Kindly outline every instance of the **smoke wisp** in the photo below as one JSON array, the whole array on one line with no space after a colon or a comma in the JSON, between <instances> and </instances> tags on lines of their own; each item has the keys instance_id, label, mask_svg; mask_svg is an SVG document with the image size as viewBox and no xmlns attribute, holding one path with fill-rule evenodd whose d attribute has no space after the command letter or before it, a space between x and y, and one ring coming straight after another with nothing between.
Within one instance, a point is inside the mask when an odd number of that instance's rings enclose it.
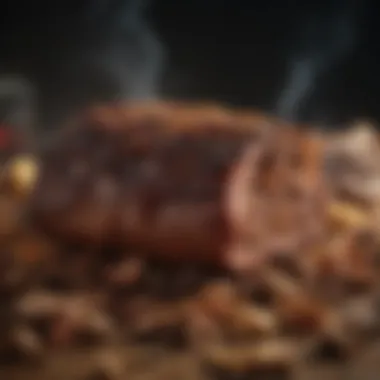
<instances>
[{"instance_id":1,"label":"smoke wisp","mask_svg":"<svg viewBox=\"0 0 380 380\"><path fill-rule=\"evenodd\" d=\"M1 26L3 33L0 39L0 48L3 54L0 60L0 74L16 76L30 82L36 93L40 116L43 129L54 128L86 107L99 102L134 99L149 99L158 97L161 77L165 62L165 53L163 44L147 19L148 0L86 0L75 3L57 2L54 6L38 2L23 9L9 3L7 23ZM30 49L20 48L30 45Z\"/></svg>"},{"instance_id":2,"label":"smoke wisp","mask_svg":"<svg viewBox=\"0 0 380 380\"><path fill-rule=\"evenodd\" d=\"M335 65L342 60L354 49L357 39L358 30L357 25L357 14L358 9L356 0L353 0L344 6L339 2L327 13L321 16L317 15L313 15L311 19L301 25L294 53L290 55L290 58L287 64L288 72L283 89L278 98L275 109L280 116L293 120L298 118L302 108L309 99L318 85L318 81L323 78L323 75Z\"/></svg>"}]
</instances>

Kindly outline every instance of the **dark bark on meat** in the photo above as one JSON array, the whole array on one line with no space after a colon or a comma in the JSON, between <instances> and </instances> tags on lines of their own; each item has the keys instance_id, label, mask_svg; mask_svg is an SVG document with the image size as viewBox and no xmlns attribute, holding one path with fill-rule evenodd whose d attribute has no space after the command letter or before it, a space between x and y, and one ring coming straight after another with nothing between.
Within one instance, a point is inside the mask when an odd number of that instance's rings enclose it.
<instances>
[{"instance_id":1,"label":"dark bark on meat","mask_svg":"<svg viewBox=\"0 0 380 380\"><path fill-rule=\"evenodd\" d=\"M209 107L183 106L176 104L99 108L83 118L77 126L67 130L57 143L52 145L44 154L41 180L32 200L35 218L43 228L65 239L80 241L89 244L133 246L160 257L189 261L203 261L230 266L228 255L236 251L235 247L250 241L249 257L258 252L295 248L310 237L323 216L323 207L315 206L321 204L320 152L313 139L300 135L298 131L261 116L247 115L232 111ZM259 236L269 246L252 248L252 244ZM247 177L246 172L253 174L253 178Z\"/></svg>"}]
</instances>

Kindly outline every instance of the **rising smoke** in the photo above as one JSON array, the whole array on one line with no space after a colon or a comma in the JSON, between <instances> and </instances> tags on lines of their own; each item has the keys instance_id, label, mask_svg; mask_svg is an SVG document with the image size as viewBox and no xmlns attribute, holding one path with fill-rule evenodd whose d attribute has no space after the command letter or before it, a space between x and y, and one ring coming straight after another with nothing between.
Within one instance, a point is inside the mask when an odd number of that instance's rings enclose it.
<instances>
[{"instance_id":1,"label":"rising smoke","mask_svg":"<svg viewBox=\"0 0 380 380\"><path fill-rule=\"evenodd\" d=\"M7 0L7 12L0 15L0 75L9 74L28 80L34 87L44 126L52 128L65 122L66 118L95 103L119 100L159 98L166 87L170 87L164 94L169 97L220 99L227 102L260 107L274 106L271 110L286 118L295 119L310 105L310 100L324 75L340 62L345 60L356 47L359 31L358 23L359 9L369 0L322 0L318 3L272 0L265 2L249 2L241 0L171 0L88 0L45 2L41 0L26 3L21 7L19 1ZM283 60L282 54L288 56L286 79L279 97L275 94ZM301 25L295 29L289 45L277 40L294 25ZM148 12L152 12L159 35L148 18ZM278 54L284 45L288 51ZM156 15L152 8L160 9Z\"/></svg>"},{"instance_id":2,"label":"rising smoke","mask_svg":"<svg viewBox=\"0 0 380 380\"><path fill-rule=\"evenodd\" d=\"M17 77L9 77L0 78L0 122L5 124L14 126L17 128L27 127L32 126L34 119L34 105L35 97L32 86L27 82Z\"/></svg>"},{"instance_id":3,"label":"rising smoke","mask_svg":"<svg viewBox=\"0 0 380 380\"><path fill-rule=\"evenodd\" d=\"M285 84L278 98L275 110L280 116L292 120L296 120L300 117L300 113L318 85L318 81L323 78L324 74L353 51L357 42L358 30L359 1L354 0L343 3L339 1L331 2L333 9L320 15L317 12L303 22L295 37L294 52L287 63L287 72Z\"/></svg>"},{"instance_id":4,"label":"rising smoke","mask_svg":"<svg viewBox=\"0 0 380 380\"><path fill-rule=\"evenodd\" d=\"M116 2L110 8L107 16L105 1L98 1L90 11L96 23L92 24L97 28L102 25L102 35L98 38L94 51L82 50L90 54L86 57L84 53L81 58L86 61L90 58L94 67L103 75L111 80L116 86L115 96L122 99L147 99L156 98L159 93L160 80L164 64L164 48L157 34L153 31L146 18L146 12L149 0L123 0Z\"/></svg>"},{"instance_id":5,"label":"rising smoke","mask_svg":"<svg viewBox=\"0 0 380 380\"><path fill-rule=\"evenodd\" d=\"M10 1L6 21L1 25L0 46L2 53L0 61L0 75L18 77L20 81L28 81L35 90L36 102L39 106L40 123L43 129L54 128L86 107L101 102L132 99L151 99L159 96L160 81L165 59L165 53L163 45L148 21L146 15L149 0L86 0L75 3L59 1L53 4L38 1L21 8Z\"/></svg>"},{"instance_id":6,"label":"rising smoke","mask_svg":"<svg viewBox=\"0 0 380 380\"><path fill-rule=\"evenodd\" d=\"M146 17L148 1L144 0L133 0L103 1L99 0L87 8L79 26L82 39L70 53L66 55L65 62L62 69L65 79L62 84L66 97L65 102L69 98L68 108L61 111L65 114L71 113L78 108L82 109L94 103L107 101L146 100L157 98L159 94L160 81L165 61L165 53L163 45L156 33L152 29ZM84 28L83 20L87 21ZM63 101L58 101L59 106Z\"/></svg>"}]
</instances>

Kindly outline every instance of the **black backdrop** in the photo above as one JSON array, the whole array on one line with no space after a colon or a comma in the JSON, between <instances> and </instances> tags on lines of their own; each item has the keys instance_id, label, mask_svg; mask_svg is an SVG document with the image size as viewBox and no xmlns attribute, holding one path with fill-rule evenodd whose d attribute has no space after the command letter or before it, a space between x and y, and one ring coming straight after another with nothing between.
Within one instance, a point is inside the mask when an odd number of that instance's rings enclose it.
<instances>
[{"instance_id":1,"label":"black backdrop","mask_svg":"<svg viewBox=\"0 0 380 380\"><path fill-rule=\"evenodd\" d=\"M188 99L210 99L233 104L256 107L275 112L275 105L286 82L288 61L296 53L323 49L332 39L336 31L332 25L339 21L340 12L351 0L310 1L280 0L255 1L241 0L151 0L143 12L160 42L162 50L150 54L150 47L141 49L138 42L142 24L134 20L140 12L133 7L144 0L42 1L2 1L0 16L0 70L3 75L14 74L21 75L31 81L37 92L40 115L44 116L42 121L50 127L63 117L92 102L112 99L118 92L123 97L134 96L133 91L120 90L120 67L127 72L131 66L147 67L160 56L164 65L159 73L158 96ZM375 0L358 0L359 9L354 11L355 42L347 52L328 66L312 85L293 118L304 121L333 124L359 117L370 117L380 121L380 100L379 7ZM101 56L115 63L106 68L97 62ZM131 57L137 48L142 61ZM140 77L134 72L129 78Z\"/></svg>"}]
</instances>

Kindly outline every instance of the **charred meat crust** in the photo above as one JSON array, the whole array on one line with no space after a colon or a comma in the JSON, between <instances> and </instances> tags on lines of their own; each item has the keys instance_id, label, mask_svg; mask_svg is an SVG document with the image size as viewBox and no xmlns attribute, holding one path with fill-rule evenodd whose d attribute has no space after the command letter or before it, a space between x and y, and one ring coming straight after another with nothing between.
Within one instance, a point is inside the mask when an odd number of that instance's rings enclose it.
<instances>
[{"instance_id":1,"label":"charred meat crust","mask_svg":"<svg viewBox=\"0 0 380 380\"><path fill-rule=\"evenodd\" d=\"M252 241L260 241L255 250L259 253L294 248L312 236L322 225L325 187L321 170L322 147L318 140L295 129L260 115L252 115L214 107L201 107L167 103L163 104L104 107L93 110L84 116L76 126L66 130L58 141L43 152L40 180L32 198L33 217L43 229L67 240L80 241L86 244L115 245L138 247L149 254L181 261L207 262L219 265L231 266L231 256L237 256L242 247L249 243L249 256L257 253L252 251Z\"/></svg>"}]
</instances>

